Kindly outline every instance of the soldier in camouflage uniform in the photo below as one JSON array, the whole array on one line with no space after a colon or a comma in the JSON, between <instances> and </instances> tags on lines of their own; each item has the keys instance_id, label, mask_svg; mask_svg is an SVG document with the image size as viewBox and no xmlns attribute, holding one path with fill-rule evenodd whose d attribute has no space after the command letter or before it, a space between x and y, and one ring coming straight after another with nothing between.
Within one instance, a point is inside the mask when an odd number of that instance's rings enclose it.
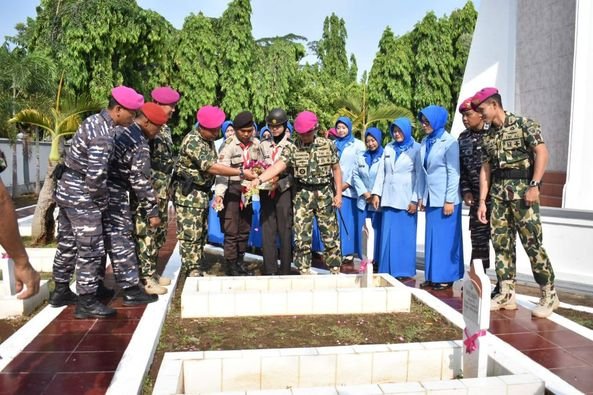
<instances>
[{"instance_id":1,"label":"soldier in camouflage uniform","mask_svg":"<svg viewBox=\"0 0 593 395\"><path fill-rule=\"evenodd\" d=\"M472 96L462 102L459 108L464 125L467 128L459 135L458 140L460 151L460 165L461 163L460 184L461 192L465 203L470 209L469 230L470 228L472 246L471 261L477 259L481 259L485 272L490 266L489 252L490 230L490 225L481 223L477 218L478 204L474 198L479 197L480 179L480 172L484 156L483 139L486 132L483 121L480 114L472 109L471 104ZM489 196L486 199L487 217L490 218L491 202Z\"/></svg>"},{"instance_id":2,"label":"soldier in camouflage uniform","mask_svg":"<svg viewBox=\"0 0 593 395\"><path fill-rule=\"evenodd\" d=\"M115 310L101 303L98 299L97 294L105 253L103 221L103 212L107 210L109 193L107 187L108 164L113 148L113 128L117 125L128 125L132 123L136 110L140 108L144 102L143 97L130 88L119 85L110 92L112 96L107 109L85 119L73 137L63 165L58 167L55 174L57 181L55 200L60 209L58 217L58 245L53 268L53 278L56 284L55 292L49 302L54 306L76 303L75 318L95 317L100 318L115 315ZM70 292L69 283L76 267L76 288L79 295L78 299Z\"/></svg>"},{"instance_id":3,"label":"soldier in camouflage uniform","mask_svg":"<svg viewBox=\"0 0 593 395\"><path fill-rule=\"evenodd\" d=\"M154 103L145 103L142 107L133 124L128 127L115 127L114 150L109 166L109 173L107 185L109 190L109 203L105 218L106 248L110 256L117 284L123 289L123 305L130 306L154 302L159 298L155 295L147 293L139 287L138 263L133 236L133 228L132 215L128 198L128 191L136 197L139 207L145 215L144 220L154 229L161 223L158 214L157 196L152 186L150 175L150 155L148 141L154 138L163 124L167 121L168 117L162 108Z\"/></svg>"},{"instance_id":4,"label":"soldier in camouflage uniform","mask_svg":"<svg viewBox=\"0 0 593 395\"><path fill-rule=\"evenodd\" d=\"M340 188L334 188L342 185L341 173L336 149L329 139L322 137L316 136L319 127L316 115L308 111L303 111L296 117L294 127L299 136L294 144L283 151L279 160L251 183L256 186L271 179L284 171L288 167L293 169L296 187L296 194L294 200L295 264L302 274L309 274L311 265L311 249L313 218L317 218L322 239L325 245L324 258L332 274L339 274L341 262L340 241L337 219L334 207L340 208L342 203L342 197Z\"/></svg>"},{"instance_id":5,"label":"soldier in camouflage uniform","mask_svg":"<svg viewBox=\"0 0 593 395\"><path fill-rule=\"evenodd\" d=\"M291 173L286 171L273 179L273 189L268 191L264 190L260 191L261 211L261 225L263 238L268 242L262 243L264 270L264 274L269 275L277 274L278 270L277 260L280 255L280 275L289 275L292 258L292 213L293 177ZM288 120L286 112L279 107L270 111L266 118L266 122L271 134L268 139L262 139L260 146L264 162L270 166L280 159L282 153L288 146L292 146L287 126ZM275 241L278 236L280 243L280 254Z\"/></svg>"},{"instance_id":6,"label":"soldier in camouflage uniform","mask_svg":"<svg viewBox=\"0 0 593 395\"><path fill-rule=\"evenodd\" d=\"M183 269L188 276L201 276L204 270L203 263L203 251L207 235L207 216L211 190L216 175L229 176L238 176L244 172L239 168L233 168L217 163L218 157L214 147L214 141L220 134L220 128L225 118L224 112L217 107L204 106L197 113L198 126L185 136L180 148L179 158L175 168L173 179L174 200L177 217L177 237L179 241ZM253 179L253 173L245 171L245 177Z\"/></svg>"},{"instance_id":7,"label":"soldier in camouflage uniform","mask_svg":"<svg viewBox=\"0 0 593 395\"><path fill-rule=\"evenodd\" d=\"M253 116L249 111L238 113L233 122L233 127L235 131L235 135L226 140L219 153L218 162L224 165L240 170L239 176L229 177L219 176L216 180L214 205L223 209L220 213L221 225L224 235L224 247L225 273L228 275L255 274L244 262L244 256L247 249L253 214L253 205L247 202L245 196L247 189L242 183L244 179L243 173L251 164L262 160L259 143L253 140L254 125Z\"/></svg>"},{"instance_id":8,"label":"soldier in camouflage uniform","mask_svg":"<svg viewBox=\"0 0 593 395\"><path fill-rule=\"evenodd\" d=\"M539 303L532 311L533 316L543 318L548 316L560 305L554 286L554 273L550 261L542 244L542 228L539 211L539 189L548 159L548 152L543 140L540 127L535 121L504 111L497 88L485 88L475 94L472 100L472 107L482 115L483 121L492 125L484 139L486 154L480 174L480 195L478 217L482 223L487 223L487 215L486 198L489 190L492 201L492 212L490 217L492 242L496 255L496 267L497 277L500 284L500 293L491 300L491 310L508 309L516 309L515 294L516 262L516 233L518 233L531 264L533 275L541 290L541 297Z\"/></svg>"},{"instance_id":9,"label":"soldier in camouflage uniform","mask_svg":"<svg viewBox=\"0 0 593 395\"><path fill-rule=\"evenodd\" d=\"M16 213L12 199L0 177L0 218L2 218L2 225L0 228L0 245L14 262L14 271L16 282L17 299L26 299L38 293L40 284L40 276L31 265L25 248L23 244L20 236ZM0 149L0 174L6 169L7 165L6 159L3 152Z\"/></svg>"},{"instance_id":10,"label":"soldier in camouflage uniform","mask_svg":"<svg viewBox=\"0 0 593 395\"><path fill-rule=\"evenodd\" d=\"M168 190L174 165L173 154L173 143L169 126L164 124L155 138L149 141L151 165L151 177L154 189L158 198L158 213L160 220L160 225L155 228L148 226L146 219L146 213L131 194L131 203L134 216L136 249L141 271L140 275L144 284L146 293L163 294L167 292L166 286L170 284L171 280L156 273L156 267L159 249L163 246L166 240L168 221L168 208L169 198ZM151 93L152 98L167 114L169 120L180 97L179 93L167 86L154 89Z\"/></svg>"}]
</instances>

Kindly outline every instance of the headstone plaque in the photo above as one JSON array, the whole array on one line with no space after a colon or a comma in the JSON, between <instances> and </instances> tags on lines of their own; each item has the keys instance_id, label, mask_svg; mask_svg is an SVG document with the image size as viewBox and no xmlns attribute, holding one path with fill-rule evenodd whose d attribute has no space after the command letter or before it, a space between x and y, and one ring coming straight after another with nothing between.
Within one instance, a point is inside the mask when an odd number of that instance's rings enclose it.
<instances>
[{"instance_id":1,"label":"headstone plaque","mask_svg":"<svg viewBox=\"0 0 593 395\"><path fill-rule=\"evenodd\" d=\"M364 274L363 281L363 286L368 288L373 286L373 269L374 249L375 239L374 230L372 226L371 218L366 218L362 234L363 240L362 244L363 254L361 263L360 272Z\"/></svg>"},{"instance_id":2,"label":"headstone plaque","mask_svg":"<svg viewBox=\"0 0 593 395\"><path fill-rule=\"evenodd\" d=\"M464 378L469 378L486 377L487 373L488 351L488 343L485 336L489 327L490 317L490 294L491 288L489 279L484 272L481 260L474 260L469 271L466 271L463 281L463 316L465 324L465 328L463 332L463 346L464 350L463 367Z\"/></svg>"}]
</instances>

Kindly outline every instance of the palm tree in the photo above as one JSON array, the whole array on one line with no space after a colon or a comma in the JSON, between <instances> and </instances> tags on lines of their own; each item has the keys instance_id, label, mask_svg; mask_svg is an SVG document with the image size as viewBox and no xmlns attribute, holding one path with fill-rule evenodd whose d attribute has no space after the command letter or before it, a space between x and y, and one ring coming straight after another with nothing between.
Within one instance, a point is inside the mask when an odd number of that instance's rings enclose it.
<instances>
[{"instance_id":1,"label":"palm tree","mask_svg":"<svg viewBox=\"0 0 593 395\"><path fill-rule=\"evenodd\" d=\"M59 84L54 108L48 113L35 109L30 108L19 111L9 122L24 124L41 129L51 135L51 147L48 168L44 183L39 195L33 218L31 239L34 244L44 245L54 241L55 226L54 213L55 203L53 199L53 193L55 185L52 175L55 167L61 160L60 146L63 138L73 135L78 128L82 121L82 117L86 114L97 111L101 108L101 104L91 99L87 96L75 98L61 98L63 77Z\"/></svg>"},{"instance_id":2,"label":"palm tree","mask_svg":"<svg viewBox=\"0 0 593 395\"><path fill-rule=\"evenodd\" d=\"M376 107L370 107L368 99L368 85L364 82L360 84L352 84L346 91L355 93L337 100L335 104L340 108L336 111L338 116L347 116L352 120L353 128L353 133L362 137L363 132L369 127L381 124L384 126L388 125L395 119L401 117L408 117L413 120L412 112L407 109L393 104L382 104Z\"/></svg>"}]
</instances>

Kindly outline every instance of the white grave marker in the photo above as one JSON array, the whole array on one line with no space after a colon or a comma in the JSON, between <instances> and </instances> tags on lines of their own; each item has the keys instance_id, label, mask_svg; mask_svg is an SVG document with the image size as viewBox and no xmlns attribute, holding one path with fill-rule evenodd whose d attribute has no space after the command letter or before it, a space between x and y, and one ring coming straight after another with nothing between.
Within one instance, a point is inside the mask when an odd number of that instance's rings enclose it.
<instances>
[{"instance_id":1,"label":"white grave marker","mask_svg":"<svg viewBox=\"0 0 593 395\"><path fill-rule=\"evenodd\" d=\"M375 237L373 228L372 223L370 218L366 218L362 234L363 239L362 246L362 258L360 272L365 273L363 286L369 288L373 286L373 266Z\"/></svg>"},{"instance_id":2,"label":"white grave marker","mask_svg":"<svg viewBox=\"0 0 593 395\"><path fill-rule=\"evenodd\" d=\"M4 286L0 293L7 296L11 296L16 294L16 281L14 269L14 261L5 253L0 253L0 271L2 272L3 284Z\"/></svg>"},{"instance_id":3,"label":"white grave marker","mask_svg":"<svg viewBox=\"0 0 593 395\"><path fill-rule=\"evenodd\" d=\"M490 319L490 292L491 288L489 279L484 272L481 260L474 260L472 265L470 265L470 270L465 272L463 283L463 316L465 324L463 339L464 350L463 367L464 378L487 377L488 345L485 336L489 327Z\"/></svg>"}]
</instances>

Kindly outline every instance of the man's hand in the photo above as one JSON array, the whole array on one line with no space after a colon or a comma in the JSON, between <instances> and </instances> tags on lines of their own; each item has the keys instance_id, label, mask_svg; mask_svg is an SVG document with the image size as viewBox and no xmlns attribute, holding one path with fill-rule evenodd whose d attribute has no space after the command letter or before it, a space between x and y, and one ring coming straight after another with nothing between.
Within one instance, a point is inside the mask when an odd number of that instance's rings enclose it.
<instances>
[{"instance_id":1,"label":"man's hand","mask_svg":"<svg viewBox=\"0 0 593 395\"><path fill-rule=\"evenodd\" d=\"M17 264L15 261L15 271L17 298L20 299L26 299L31 297L35 295L39 292L40 282L40 276L38 272L33 268L28 260L27 260L25 264Z\"/></svg>"},{"instance_id":2,"label":"man's hand","mask_svg":"<svg viewBox=\"0 0 593 395\"><path fill-rule=\"evenodd\" d=\"M377 195L373 195L371 199L371 203L374 209L376 210L379 208L380 204L380 197Z\"/></svg>"},{"instance_id":3,"label":"man's hand","mask_svg":"<svg viewBox=\"0 0 593 395\"><path fill-rule=\"evenodd\" d=\"M477 217L480 222L484 224L488 224L487 213L487 208L484 200L480 200L479 205L479 207L477 213Z\"/></svg>"},{"instance_id":4,"label":"man's hand","mask_svg":"<svg viewBox=\"0 0 593 395\"><path fill-rule=\"evenodd\" d=\"M535 203L539 202L539 198L540 192L538 187L529 187L524 197L525 202L527 206L531 206Z\"/></svg>"},{"instance_id":5,"label":"man's hand","mask_svg":"<svg viewBox=\"0 0 593 395\"><path fill-rule=\"evenodd\" d=\"M470 192L466 192L463 197L464 201L465 204L470 207L474 205L473 194Z\"/></svg>"},{"instance_id":6,"label":"man's hand","mask_svg":"<svg viewBox=\"0 0 593 395\"><path fill-rule=\"evenodd\" d=\"M213 200L212 207L215 211L221 211L224 207L223 200L222 196L215 196ZM255 180L251 182L255 182Z\"/></svg>"},{"instance_id":7,"label":"man's hand","mask_svg":"<svg viewBox=\"0 0 593 395\"><path fill-rule=\"evenodd\" d=\"M149 217L149 226L152 228L157 228L161 223L160 217L156 216L154 217Z\"/></svg>"},{"instance_id":8,"label":"man's hand","mask_svg":"<svg viewBox=\"0 0 593 395\"><path fill-rule=\"evenodd\" d=\"M454 205L455 204L446 202L443 207L443 214L446 216L450 216L454 211Z\"/></svg>"},{"instance_id":9,"label":"man's hand","mask_svg":"<svg viewBox=\"0 0 593 395\"><path fill-rule=\"evenodd\" d=\"M257 176L252 170L248 169L247 169L245 170L244 171L244 178L249 181L252 181L257 178Z\"/></svg>"},{"instance_id":10,"label":"man's hand","mask_svg":"<svg viewBox=\"0 0 593 395\"><path fill-rule=\"evenodd\" d=\"M408 206L407 212L410 214L414 214L416 213L418 209L418 205L414 202L410 202Z\"/></svg>"},{"instance_id":11,"label":"man's hand","mask_svg":"<svg viewBox=\"0 0 593 395\"><path fill-rule=\"evenodd\" d=\"M341 208L342 204L342 196L340 195L335 195L333 199L333 201L332 205L337 208Z\"/></svg>"}]
</instances>

